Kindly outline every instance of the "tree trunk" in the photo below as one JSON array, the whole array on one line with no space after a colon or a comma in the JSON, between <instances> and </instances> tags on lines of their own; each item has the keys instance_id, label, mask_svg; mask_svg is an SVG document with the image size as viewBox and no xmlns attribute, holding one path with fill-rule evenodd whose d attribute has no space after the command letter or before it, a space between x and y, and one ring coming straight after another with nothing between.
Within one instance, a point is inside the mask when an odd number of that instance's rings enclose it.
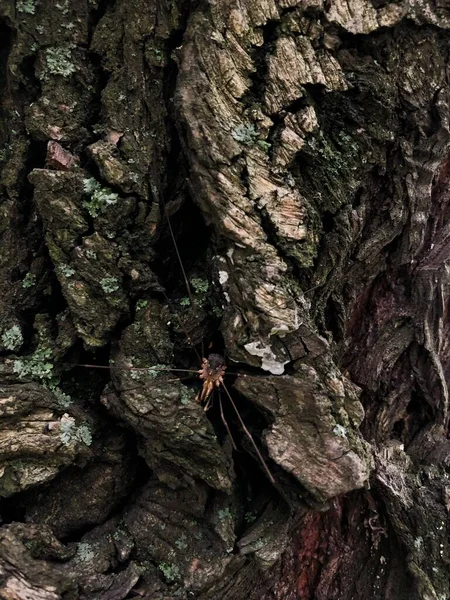
<instances>
[{"instance_id":1,"label":"tree trunk","mask_svg":"<svg viewBox=\"0 0 450 600\"><path fill-rule=\"evenodd\" d=\"M450 16L445 2L402 0L395 4L379 0L198 0L3 0L0 4L0 165L1 171L0 338L2 355L0 397L0 598L119 600L123 599L444 600L450 598L448 532L450 503L447 380L450 368L447 253L450 240L449 40ZM196 399L198 379L184 380L178 369L197 371L210 352L226 355L228 366L207 413Z\"/></svg>"}]
</instances>

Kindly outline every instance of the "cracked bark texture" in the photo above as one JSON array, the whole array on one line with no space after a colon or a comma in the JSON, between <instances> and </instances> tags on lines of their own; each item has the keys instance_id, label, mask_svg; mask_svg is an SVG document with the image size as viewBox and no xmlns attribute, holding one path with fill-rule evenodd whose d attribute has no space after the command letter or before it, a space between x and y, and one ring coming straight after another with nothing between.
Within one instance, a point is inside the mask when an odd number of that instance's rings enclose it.
<instances>
[{"instance_id":1,"label":"cracked bark texture","mask_svg":"<svg viewBox=\"0 0 450 600\"><path fill-rule=\"evenodd\" d=\"M4 0L0 6L0 238L0 422L0 598L97 600L190 598L240 600L445 600L450 598L448 532L450 502L447 380L450 375L448 248L450 233L449 45L450 7L428 0L381 1L377 0L155 0ZM228 356L226 384L276 481L271 485L224 392L221 401L238 450L234 452L220 415L217 397L207 416L195 400L198 383L183 380L175 369L199 369L202 344ZM173 244L172 228L193 292L187 292Z\"/></svg>"}]
</instances>

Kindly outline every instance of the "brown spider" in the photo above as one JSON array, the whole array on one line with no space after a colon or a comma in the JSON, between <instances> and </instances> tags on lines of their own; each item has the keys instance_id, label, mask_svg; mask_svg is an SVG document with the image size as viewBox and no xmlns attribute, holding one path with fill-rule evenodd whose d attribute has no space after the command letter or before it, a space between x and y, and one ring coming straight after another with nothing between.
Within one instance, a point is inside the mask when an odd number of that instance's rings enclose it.
<instances>
[{"instance_id":1,"label":"brown spider","mask_svg":"<svg viewBox=\"0 0 450 600\"><path fill-rule=\"evenodd\" d=\"M211 407L211 395L215 387L218 387L223 384L223 377L225 374L226 367L224 358L220 355L215 353L209 355L207 359L203 357L201 369L198 371L200 379L204 380L202 388L196 399L201 404L206 403L204 409L206 411Z\"/></svg>"}]
</instances>

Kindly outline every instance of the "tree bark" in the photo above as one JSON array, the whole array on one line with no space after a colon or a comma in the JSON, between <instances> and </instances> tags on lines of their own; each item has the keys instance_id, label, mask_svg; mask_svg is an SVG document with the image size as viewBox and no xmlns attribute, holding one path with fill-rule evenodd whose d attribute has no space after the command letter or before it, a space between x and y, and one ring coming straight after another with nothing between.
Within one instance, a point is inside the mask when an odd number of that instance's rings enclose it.
<instances>
[{"instance_id":1,"label":"tree bark","mask_svg":"<svg viewBox=\"0 0 450 600\"><path fill-rule=\"evenodd\" d=\"M445 600L450 597L448 526L450 505L448 415L450 365L447 250L450 237L449 7L429 0L326 0L154 0L4 0L0 5L0 183L1 205L0 302L1 381L0 388L0 598L119 600L126 598L260 600ZM209 351L226 355L228 367L208 413L196 400L200 382L182 379L181 369L197 371ZM246 435L234 405L255 442Z\"/></svg>"}]
</instances>

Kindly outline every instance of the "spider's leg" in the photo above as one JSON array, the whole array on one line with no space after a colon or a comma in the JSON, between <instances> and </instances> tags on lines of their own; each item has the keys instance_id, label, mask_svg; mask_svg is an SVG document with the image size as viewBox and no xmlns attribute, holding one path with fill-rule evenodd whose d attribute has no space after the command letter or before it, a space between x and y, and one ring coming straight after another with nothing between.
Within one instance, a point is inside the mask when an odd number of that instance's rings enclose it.
<instances>
[{"instance_id":1,"label":"spider's leg","mask_svg":"<svg viewBox=\"0 0 450 600\"><path fill-rule=\"evenodd\" d=\"M208 397L206 404L204 408L204 410L205 412L211 408L212 407L213 395L214 394L210 394Z\"/></svg>"},{"instance_id":2,"label":"spider's leg","mask_svg":"<svg viewBox=\"0 0 450 600\"><path fill-rule=\"evenodd\" d=\"M220 390L220 387L218 391L219 395L219 405L221 418L224 425L230 438L232 446L235 451L237 451L237 447L235 443L228 424L225 418L223 411L223 409Z\"/></svg>"},{"instance_id":3,"label":"spider's leg","mask_svg":"<svg viewBox=\"0 0 450 600\"><path fill-rule=\"evenodd\" d=\"M227 396L229 399L233 408L236 413L242 428L245 434L248 438L253 446L258 457L263 467L271 482L275 485L275 480L269 469L256 444L251 434L247 428L240 414L232 397L225 384L222 384Z\"/></svg>"}]
</instances>

